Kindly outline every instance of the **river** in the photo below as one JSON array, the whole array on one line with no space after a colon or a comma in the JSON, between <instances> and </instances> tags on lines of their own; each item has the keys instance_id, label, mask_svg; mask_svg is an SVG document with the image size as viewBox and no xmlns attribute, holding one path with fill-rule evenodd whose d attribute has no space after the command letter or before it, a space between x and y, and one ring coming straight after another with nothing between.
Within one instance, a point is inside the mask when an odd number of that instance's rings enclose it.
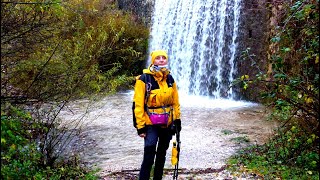
<instances>
[{"instance_id":1,"label":"river","mask_svg":"<svg viewBox=\"0 0 320 180\"><path fill-rule=\"evenodd\" d=\"M211 169L218 169L223 167L227 158L236 153L239 148L247 146L249 144L261 144L268 140L276 124L266 120L266 111L264 107L258 104L243 102L235 102L211 100L194 97L181 96L181 118L182 122L181 141L181 148L179 168L187 170ZM100 174L107 180L111 173L120 172L129 174L133 172L137 173L141 163L143 154L143 139L138 136L135 128L133 127L131 106L132 102L132 91L119 93L94 101L83 100L74 102L67 107L60 115L64 123L78 121L82 122L81 133L72 140L69 149L70 153L79 153L81 158L85 164L100 168ZM171 154L172 142L167 153L166 169L172 169L170 158Z\"/></svg>"}]
</instances>

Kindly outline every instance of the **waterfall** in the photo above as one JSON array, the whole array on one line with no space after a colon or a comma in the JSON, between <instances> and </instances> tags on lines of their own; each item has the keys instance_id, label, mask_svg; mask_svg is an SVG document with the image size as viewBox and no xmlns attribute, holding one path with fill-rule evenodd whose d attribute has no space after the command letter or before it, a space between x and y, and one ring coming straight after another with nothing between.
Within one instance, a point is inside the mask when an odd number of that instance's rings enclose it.
<instances>
[{"instance_id":1,"label":"waterfall","mask_svg":"<svg viewBox=\"0 0 320 180\"><path fill-rule=\"evenodd\" d=\"M198 0L155 0L155 4L152 19L152 23L149 47L149 52L158 49L163 49L167 51L169 56L169 67L178 85L179 92L182 93L199 96L208 96L218 99L222 98L233 99L235 98L233 91L230 87L236 72L235 64L235 58L237 47L237 40L241 0L227 1L229 0L216 0L212 1Z\"/></svg>"}]
</instances>

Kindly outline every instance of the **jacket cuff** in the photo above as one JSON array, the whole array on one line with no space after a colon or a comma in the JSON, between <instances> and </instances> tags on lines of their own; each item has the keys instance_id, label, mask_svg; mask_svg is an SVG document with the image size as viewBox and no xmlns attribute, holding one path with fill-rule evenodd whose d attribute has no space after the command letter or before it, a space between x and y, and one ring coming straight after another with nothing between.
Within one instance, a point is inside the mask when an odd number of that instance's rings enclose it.
<instances>
[{"instance_id":1,"label":"jacket cuff","mask_svg":"<svg viewBox=\"0 0 320 180\"><path fill-rule=\"evenodd\" d=\"M146 133L146 127L142 127L144 128L138 129L137 130L138 135L143 134L141 133Z\"/></svg>"}]
</instances>

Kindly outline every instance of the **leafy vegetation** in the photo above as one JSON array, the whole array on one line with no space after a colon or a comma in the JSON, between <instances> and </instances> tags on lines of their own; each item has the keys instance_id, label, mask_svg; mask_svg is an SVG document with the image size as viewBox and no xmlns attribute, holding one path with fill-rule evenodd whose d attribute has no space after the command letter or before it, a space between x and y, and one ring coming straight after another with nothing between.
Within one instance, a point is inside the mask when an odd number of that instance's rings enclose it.
<instances>
[{"instance_id":1,"label":"leafy vegetation","mask_svg":"<svg viewBox=\"0 0 320 180\"><path fill-rule=\"evenodd\" d=\"M238 143L238 144L243 143L249 143L250 141L248 137L246 136L238 136L240 137L231 138L231 141L234 141Z\"/></svg>"},{"instance_id":2,"label":"leafy vegetation","mask_svg":"<svg viewBox=\"0 0 320 180\"><path fill-rule=\"evenodd\" d=\"M319 2L315 0L293 1L282 1L282 5L283 9L279 9L278 18L280 23L273 30L274 34L270 41L270 65L268 71L264 73L260 71L255 78L244 75L237 80L242 83L244 90L253 86L250 84L258 84L261 100L273 110L270 118L282 122L282 126L280 126L275 137L266 144L262 146L252 147L244 151L234 158L230 160L230 166L237 164L241 164L251 171L257 173L264 175L265 179L272 179L276 178L289 179L319 179L319 128L319 19ZM278 4L270 4L269 8L277 8ZM245 54L249 55L247 50ZM252 60L252 56L248 57Z\"/></svg>"},{"instance_id":3,"label":"leafy vegetation","mask_svg":"<svg viewBox=\"0 0 320 180\"><path fill-rule=\"evenodd\" d=\"M141 69L147 44L148 29L130 20L130 15L120 12L115 9L105 7L105 11L99 11L94 7L100 4L95 1L85 3L81 1L68 1L62 4L52 1L53 4L44 3L35 4L3 3L2 10L2 16L3 22L1 26L2 48L1 47L2 57L1 67L2 71L1 81L3 98L12 98L10 93L14 93L18 96L34 99L49 100L60 100L71 95L77 97L96 92L113 92L120 86L126 83ZM83 7L78 5L83 3ZM14 87L14 91L10 90Z\"/></svg>"},{"instance_id":4,"label":"leafy vegetation","mask_svg":"<svg viewBox=\"0 0 320 180\"><path fill-rule=\"evenodd\" d=\"M6 109L7 112L1 111L1 173L1 179L62 179L98 179L94 174L96 172L80 166L80 160L71 158L67 160L59 159L55 161L52 165L46 163L45 158L46 160L45 154L40 152L38 143L34 140L34 136L42 131L43 125L33 120L30 114L22 110L9 105Z\"/></svg>"},{"instance_id":5,"label":"leafy vegetation","mask_svg":"<svg viewBox=\"0 0 320 180\"><path fill-rule=\"evenodd\" d=\"M71 140L81 129L81 120L73 121L71 127L62 125L58 116L61 110L66 107L70 100L89 97L99 98L98 94L115 92L121 88L127 88L134 79L134 75L139 74L143 67L149 32L147 28L135 21L132 15L118 10L116 4L99 0L95 1L70 0L66 1L23 0L1 2L1 128L1 156L2 160L1 179L95 179L94 172L81 166L81 162L78 157L66 157L64 152Z\"/></svg>"}]
</instances>

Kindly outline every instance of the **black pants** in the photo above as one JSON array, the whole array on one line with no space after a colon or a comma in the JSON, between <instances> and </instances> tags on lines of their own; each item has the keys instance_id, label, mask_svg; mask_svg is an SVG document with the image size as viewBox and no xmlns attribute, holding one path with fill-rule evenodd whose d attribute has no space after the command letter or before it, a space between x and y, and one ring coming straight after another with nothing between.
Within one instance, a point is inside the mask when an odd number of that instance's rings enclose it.
<instances>
[{"instance_id":1,"label":"black pants","mask_svg":"<svg viewBox=\"0 0 320 180\"><path fill-rule=\"evenodd\" d=\"M169 146L170 140L172 139L172 135L169 128L162 128L158 126L147 126L147 131L146 136L144 139L144 154L143 161L141 167L139 176L139 180L149 180L150 176L150 172L155 159L154 175L153 178L155 180L162 180L163 170L166 158L166 152Z\"/></svg>"}]
</instances>

